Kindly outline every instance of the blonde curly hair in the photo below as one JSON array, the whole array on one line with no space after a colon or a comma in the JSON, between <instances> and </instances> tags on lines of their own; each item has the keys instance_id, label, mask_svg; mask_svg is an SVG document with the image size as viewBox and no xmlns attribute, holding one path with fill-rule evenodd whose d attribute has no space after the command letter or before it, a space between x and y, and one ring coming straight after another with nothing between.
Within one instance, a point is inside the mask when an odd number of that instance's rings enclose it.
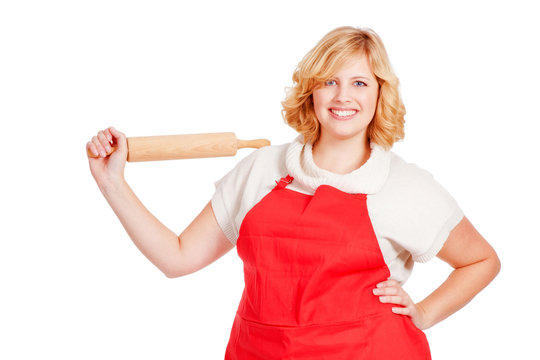
<instances>
[{"instance_id":1,"label":"blonde curly hair","mask_svg":"<svg viewBox=\"0 0 540 360\"><path fill-rule=\"evenodd\" d=\"M304 136L304 142L310 142L314 144L320 137L320 126L314 110L312 97L313 91L316 87L333 76L347 60L356 55L361 54L366 56L379 85L379 92L375 114L367 129L368 139L389 150L394 143L404 137L404 122L405 109L398 90L399 80L392 70L386 51L381 39L373 30L366 28L358 28L346 26L337 28L326 34L314 48L308 52L298 65L292 76L294 85L289 89L286 97L282 104L282 114L286 123Z\"/></svg>"}]
</instances>

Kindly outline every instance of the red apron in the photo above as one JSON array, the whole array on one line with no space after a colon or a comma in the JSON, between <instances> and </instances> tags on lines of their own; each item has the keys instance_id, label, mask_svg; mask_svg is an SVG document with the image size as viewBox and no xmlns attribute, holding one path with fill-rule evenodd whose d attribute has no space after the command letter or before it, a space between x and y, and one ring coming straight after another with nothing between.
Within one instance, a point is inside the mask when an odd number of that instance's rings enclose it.
<instances>
[{"instance_id":1,"label":"red apron","mask_svg":"<svg viewBox=\"0 0 540 360\"><path fill-rule=\"evenodd\" d=\"M237 251L244 264L245 287L232 329L225 356L225 360L248 359L335 359L418 360L431 359L429 347L424 333L413 324L409 317L391 312L392 304L382 304L372 291L378 283L391 276L381 253L367 210L365 194L349 194L328 185L320 185L312 196L285 188L293 179L289 176L280 180L275 188L249 211L242 222L237 243Z\"/></svg>"}]
</instances>

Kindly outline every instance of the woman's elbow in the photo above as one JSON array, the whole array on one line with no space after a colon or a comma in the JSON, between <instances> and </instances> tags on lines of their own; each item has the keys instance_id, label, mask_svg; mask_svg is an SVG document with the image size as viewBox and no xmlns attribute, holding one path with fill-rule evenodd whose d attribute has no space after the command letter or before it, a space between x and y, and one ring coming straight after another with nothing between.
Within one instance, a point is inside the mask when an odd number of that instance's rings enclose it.
<instances>
[{"instance_id":1,"label":"woman's elbow","mask_svg":"<svg viewBox=\"0 0 540 360\"><path fill-rule=\"evenodd\" d=\"M180 277L185 275L179 272L167 270L161 270L162 272L167 278L172 279Z\"/></svg>"},{"instance_id":2,"label":"woman's elbow","mask_svg":"<svg viewBox=\"0 0 540 360\"><path fill-rule=\"evenodd\" d=\"M158 266L158 268L166 277L171 279L176 278L178 278L188 274L190 272L186 271L184 268L178 266L172 265L168 264L170 265L164 265Z\"/></svg>"},{"instance_id":3,"label":"woman's elbow","mask_svg":"<svg viewBox=\"0 0 540 360\"><path fill-rule=\"evenodd\" d=\"M490 250L480 262L476 263L481 266L482 270L483 276L488 283L492 281L499 273L501 269L501 261L494 249L490 247Z\"/></svg>"},{"instance_id":4,"label":"woman's elbow","mask_svg":"<svg viewBox=\"0 0 540 360\"><path fill-rule=\"evenodd\" d=\"M494 278L500 273L501 269L501 261L496 252L494 250L493 252L489 259L490 259L493 277Z\"/></svg>"},{"instance_id":5,"label":"woman's elbow","mask_svg":"<svg viewBox=\"0 0 540 360\"><path fill-rule=\"evenodd\" d=\"M188 264L183 265L185 266L180 266L177 264L171 264L173 265L163 266L159 267L159 268L164 275L168 278L177 278L185 276L197 271L199 269Z\"/></svg>"}]
</instances>

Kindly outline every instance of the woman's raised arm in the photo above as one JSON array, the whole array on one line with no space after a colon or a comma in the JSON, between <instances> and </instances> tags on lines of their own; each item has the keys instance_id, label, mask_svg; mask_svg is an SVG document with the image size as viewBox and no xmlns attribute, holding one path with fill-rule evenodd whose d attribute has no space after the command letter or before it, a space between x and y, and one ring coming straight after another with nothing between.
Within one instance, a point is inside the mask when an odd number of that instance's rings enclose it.
<instances>
[{"instance_id":1,"label":"woman's raised arm","mask_svg":"<svg viewBox=\"0 0 540 360\"><path fill-rule=\"evenodd\" d=\"M87 150L100 157L96 158L89 157L90 170L102 193L117 216L137 248L157 267L168 277L176 277L188 274L203 268L217 259L234 247L223 233L216 220L210 202L204 208L201 212L183 232L178 236L150 213L135 194L124 179L124 170L127 157L127 143L125 135L112 127L100 132L87 143ZM118 149L108 156L111 145L115 145Z\"/></svg>"}]
</instances>

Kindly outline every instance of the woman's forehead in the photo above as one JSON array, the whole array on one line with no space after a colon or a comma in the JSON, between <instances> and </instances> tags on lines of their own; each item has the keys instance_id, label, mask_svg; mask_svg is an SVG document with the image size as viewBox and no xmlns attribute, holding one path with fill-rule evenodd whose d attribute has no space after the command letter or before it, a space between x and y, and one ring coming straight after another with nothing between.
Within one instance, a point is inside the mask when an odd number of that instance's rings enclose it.
<instances>
[{"instance_id":1,"label":"woman's forehead","mask_svg":"<svg viewBox=\"0 0 540 360\"><path fill-rule=\"evenodd\" d=\"M371 79L375 79L370 63L366 55L361 54L357 54L345 60L341 65L335 72L334 77L354 78L356 77L360 78Z\"/></svg>"}]
</instances>

